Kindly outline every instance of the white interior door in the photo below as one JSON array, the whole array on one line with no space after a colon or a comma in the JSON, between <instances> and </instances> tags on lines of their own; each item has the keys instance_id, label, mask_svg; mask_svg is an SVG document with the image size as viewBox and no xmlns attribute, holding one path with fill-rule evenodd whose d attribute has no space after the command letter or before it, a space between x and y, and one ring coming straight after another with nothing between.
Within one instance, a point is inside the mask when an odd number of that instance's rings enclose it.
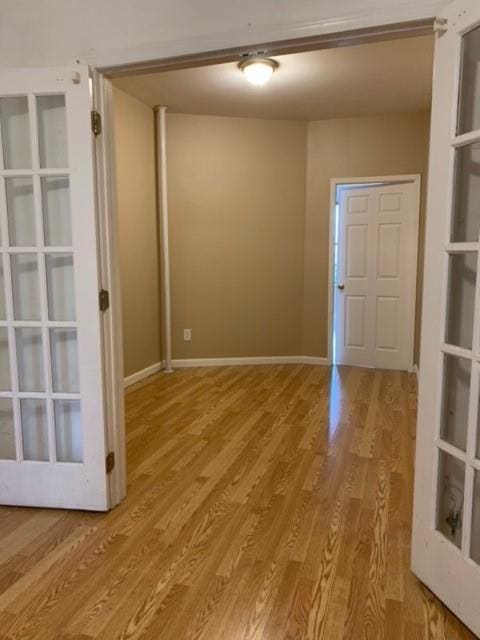
<instances>
[{"instance_id":1,"label":"white interior door","mask_svg":"<svg viewBox=\"0 0 480 640\"><path fill-rule=\"evenodd\" d=\"M413 366L413 350L418 221L418 181L393 184L341 189L339 198L337 263L334 294L335 363L387 369L407 370Z\"/></svg>"},{"instance_id":2,"label":"white interior door","mask_svg":"<svg viewBox=\"0 0 480 640\"><path fill-rule=\"evenodd\" d=\"M2 70L0 74L0 452L0 504L75 508L103 510L108 507L105 461L106 441L105 437L101 339L98 297L99 287L88 67Z\"/></svg>"},{"instance_id":3,"label":"white interior door","mask_svg":"<svg viewBox=\"0 0 480 640\"><path fill-rule=\"evenodd\" d=\"M480 438L479 419L480 341L480 294L478 274L480 219L480 3L476 0L461 0L451 4L436 39L426 243L425 276L420 376L412 561L413 570L476 634L480 636Z\"/></svg>"}]
</instances>

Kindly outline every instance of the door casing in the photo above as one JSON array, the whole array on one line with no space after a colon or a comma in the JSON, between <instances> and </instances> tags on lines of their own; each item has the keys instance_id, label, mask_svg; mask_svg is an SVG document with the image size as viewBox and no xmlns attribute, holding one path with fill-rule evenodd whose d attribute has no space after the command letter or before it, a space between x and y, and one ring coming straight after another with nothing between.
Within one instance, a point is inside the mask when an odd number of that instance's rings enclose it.
<instances>
[{"instance_id":1,"label":"door casing","mask_svg":"<svg viewBox=\"0 0 480 640\"><path fill-rule=\"evenodd\" d=\"M92 68L93 100L94 108L100 113L103 124L103 134L96 137L96 173L101 263L103 282L110 293L111 307L104 320L103 332L107 406L107 427L108 447L115 455L115 467L110 475L110 502L112 509L125 497L127 480L123 388L123 357L120 283L119 278L119 263L116 233L118 222L116 203L115 139L113 127L112 88L111 78L140 73L171 70L237 60L240 53L247 51L252 52L267 48L270 56L340 46L348 46L369 42L432 34L435 18L414 21L386 24L382 27L362 28L359 24L349 30L339 16L339 31L323 34L321 28L317 36L274 40L268 44L248 45L232 49L206 50L190 55L147 60L132 64L121 60L107 67ZM332 363L333 300L331 286L329 286L328 309L328 364ZM331 190L335 190L334 183L390 180L393 176L383 176L379 178L339 178L332 181ZM332 234L332 212L330 214L329 283L332 283L333 267ZM420 180L418 175L406 176L412 180Z\"/></svg>"}]
</instances>

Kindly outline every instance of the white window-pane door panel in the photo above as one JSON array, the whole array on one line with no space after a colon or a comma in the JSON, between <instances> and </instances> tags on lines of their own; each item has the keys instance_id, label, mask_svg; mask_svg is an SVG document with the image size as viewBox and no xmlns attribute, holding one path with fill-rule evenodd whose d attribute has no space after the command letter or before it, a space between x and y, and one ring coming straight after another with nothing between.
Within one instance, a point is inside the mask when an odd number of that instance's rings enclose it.
<instances>
[{"instance_id":1,"label":"white window-pane door panel","mask_svg":"<svg viewBox=\"0 0 480 640\"><path fill-rule=\"evenodd\" d=\"M454 253L449 256L449 288L450 292L447 311L447 321L446 342L452 345L472 350L476 281L478 256L476 252Z\"/></svg>"},{"instance_id":2,"label":"white window-pane door panel","mask_svg":"<svg viewBox=\"0 0 480 640\"><path fill-rule=\"evenodd\" d=\"M45 244L48 246L60 246L69 247L72 243L69 179L65 176L60 176L56 177L41 177L42 200L44 231Z\"/></svg>"},{"instance_id":3,"label":"white window-pane door panel","mask_svg":"<svg viewBox=\"0 0 480 640\"><path fill-rule=\"evenodd\" d=\"M466 451L469 411L469 404L471 381L471 362L467 359L451 355L444 355L442 415L440 435L445 441L462 450Z\"/></svg>"},{"instance_id":4,"label":"white window-pane door panel","mask_svg":"<svg viewBox=\"0 0 480 640\"><path fill-rule=\"evenodd\" d=\"M55 94L51 95L41 96L36 97L37 111L39 154L41 168L60 168L68 166L67 143L66 118L65 96L62 94Z\"/></svg>"},{"instance_id":5,"label":"white window-pane door panel","mask_svg":"<svg viewBox=\"0 0 480 640\"><path fill-rule=\"evenodd\" d=\"M45 386L43 348L42 331L38 328L32 328L27 327L16 329L16 355L19 378L18 383L19 390L22 392L45 392Z\"/></svg>"},{"instance_id":6,"label":"white window-pane door panel","mask_svg":"<svg viewBox=\"0 0 480 640\"><path fill-rule=\"evenodd\" d=\"M0 477L0 504L105 510L109 505L108 485L105 464L107 450L104 419L101 320L98 304L99 278L97 224L96 219L88 68L0 70L0 266Z\"/></svg>"},{"instance_id":7,"label":"white window-pane door panel","mask_svg":"<svg viewBox=\"0 0 480 640\"><path fill-rule=\"evenodd\" d=\"M13 409L12 398L0 398L0 460L16 460L15 434L14 429Z\"/></svg>"},{"instance_id":8,"label":"white window-pane door panel","mask_svg":"<svg viewBox=\"0 0 480 640\"><path fill-rule=\"evenodd\" d=\"M462 41L461 67L460 68L461 77L459 97L458 124L458 133L462 134L476 129L480 129L480 112L478 108L480 101L480 27L476 27L469 31L463 36Z\"/></svg>"},{"instance_id":9,"label":"white window-pane door panel","mask_svg":"<svg viewBox=\"0 0 480 640\"><path fill-rule=\"evenodd\" d=\"M77 393L80 391L79 386L78 361L77 338L76 328L56 328L50 330L51 359L52 367L52 383L53 391L57 393Z\"/></svg>"},{"instance_id":10,"label":"white window-pane door panel","mask_svg":"<svg viewBox=\"0 0 480 640\"><path fill-rule=\"evenodd\" d=\"M47 419L46 401L42 399L29 398L20 400L22 428L22 443L24 460L35 461L49 461L49 456L48 434Z\"/></svg>"},{"instance_id":11,"label":"white window-pane door panel","mask_svg":"<svg viewBox=\"0 0 480 640\"><path fill-rule=\"evenodd\" d=\"M478 205L480 197L480 142L458 148L455 152L454 206L451 229L451 242L476 242L479 236L480 228L480 209Z\"/></svg>"},{"instance_id":12,"label":"white window-pane door panel","mask_svg":"<svg viewBox=\"0 0 480 640\"><path fill-rule=\"evenodd\" d=\"M0 97L0 129L2 137L3 161L4 168L9 170L24 169L30 169L32 165L30 132L29 119L29 106L27 96L8 96L4 97Z\"/></svg>"},{"instance_id":13,"label":"white window-pane door panel","mask_svg":"<svg viewBox=\"0 0 480 640\"><path fill-rule=\"evenodd\" d=\"M23 246L28 247L36 245L35 214L34 205L33 182L32 178L27 177L19 178L7 178L5 181L7 208L9 235L9 241L11 246Z\"/></svg>"},{"instance_id":14,"label":"white window-pane door panel","mask_svg":"<svg viewBox=\"0 0 480 640\"><path fill-rule=\"evenodd\" d=\"M4 321L6 318L5 289L5 279L4 275L3 256L0 256L0 321Z\"/></svg>"},{"instance_id":15,"label":"white window-pane door panel","mask_svg":"<svg viewBox=\"0 0 480 640\"><path fill-rule=\"evenodd\" d=\"M480 471L476 470L474 474L473 508L472 511L472 534L470 550L470 556L476 563L480 565Z\"/></svg>"},{"instance_id":16,"label":"white window-pane door panel","mask_svg":"<svg viewBox=\"0 0 480 640\"><path fill-rule=\"evenodd\" d=\"M11 380L10 376L11 374L10 363L9 348L8 331L6 327L0 327L0 392L4 392L11 391Z\"/></svg>"},{"instance_id":17,"label":"white window-pane door panel","mask_svg":"<svg viewBox=\"0 0 480 640\"><path fill-rule=\"evenodd\" d=\"M427 209L424 284L419 386L419 394L412 549L412 570L476 635L480 635L480 610L478 596L480 592L480 462L478 458L480 438L480 286L478 280L480 248L480 171L480 4L472 0L455 0L445 11L445 30L436 36Z\"/></svg>"},{"instance_id":18,"label":"white window-pane door panel","mask_svg":"<svg viewBox=\"0 0 480 640\"><path fill-rule=\"evenodd\" d=\"M74 462L81 463L83 460L83 449L80 405L79 401L73 400L54 400L54 413L56 442L57 460L64 462Z\"/></svg>"},{"instance_id":19,"label":"white window-pane door panel","mask_svg":"<svg viewBox=\"0 0 480 640\"><path fill-rule=\"evenodd\" d=\"M36 253L16 253L11 255L11 264L14 316L15 319L21 321L39 321L41 318L40 303L40 287L38 257Z\"/></svg>"},{"instance_id":20,"label":"white window-pane door panel","mask_svg":"<svg viewBox=\"0 0 480 640\"><path fill-rule=\"evenodd\" d=\"M73 254L58 253L46 254L46 266L47 288L49 319L60 321L75 321L76 317L75 305L74 262Z\"/></svg>"}]
</instances>

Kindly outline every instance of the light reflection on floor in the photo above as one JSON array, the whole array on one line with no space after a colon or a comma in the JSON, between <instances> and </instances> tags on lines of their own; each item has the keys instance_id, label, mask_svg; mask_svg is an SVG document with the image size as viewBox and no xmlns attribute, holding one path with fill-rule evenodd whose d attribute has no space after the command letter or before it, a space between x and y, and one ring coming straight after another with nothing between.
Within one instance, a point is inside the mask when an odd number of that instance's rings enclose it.
<instances>
[{"instance_id":1,"label":"light reflection on floor","mask_svg":"<svg viewBox=\"0 0 480 640\"><path fill-rule=\"evenodd\" d=\"M341 422L342 404L342 380L337 366L333 366L331 370L330 392L329 401L329 412L328 435L329 441L332 441Z\"/></svg>"}]
</instances>

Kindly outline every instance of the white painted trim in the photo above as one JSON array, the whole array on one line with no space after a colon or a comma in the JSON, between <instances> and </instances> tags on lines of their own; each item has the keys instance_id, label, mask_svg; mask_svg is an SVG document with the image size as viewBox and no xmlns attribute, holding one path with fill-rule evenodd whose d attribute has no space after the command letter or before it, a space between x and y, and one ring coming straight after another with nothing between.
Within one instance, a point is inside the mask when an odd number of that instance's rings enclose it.
<instances>
[{"instance_id":1,"label":"white painted trim","mask_svg":"<svg viewBox=\"0 0 480 640\"><path fill-rule=\"evenodd\" d=\"M118 241L117 189L112 84L104 75L91 71L93 86L93 106L101 115L103 126L102 134L94 138L96 190L99 226L99 254L101 274L101 286L110 292L110 309L103 314L102 331L107 443L108 451L114 452L116 463L112 472L108 477L110 499L108 508L113 508L123 500L127 492L127 484L123 379L124 375L121 294Z\"/></svg>"},{"instance_id":2,"label":"white painted trim","mask_svg":"<svg viewBox=\"0 0 480 640\"><path fill-rule=\"evenodd\" d=\"M187 359L175 359L171 362L174 368L206 367L229 366L271 365L286 364L303 364L328 366L328 358L321 358L306 356L281 356L261 357L245 357L223 358L209 358Z\"/></svg>"},{"instance_id":3,"label":"white painted trim","mask_svg":"<svg viewBox=\"0 0 480 640\"><path fill-rule=\"evenodd\" d=\"M169 254L169 224L168 201L167 168L166 137L166 106L155 107L157 131L157 185L158 201L160 205L159 244L161 248L162 268L161 274L162 280L164 335L165 359L165 373L172 373L171 319L170 261Z\"/></svg>"},{"instance_id":4,"label":"white painted trim","mask_svg":"<svg viewBox=\"0 0 480 640\"><path fill-rule=\"evenodd\" d=\"M339 12L337 16L328 18L314 17L310 20L282 22L273 14L270 22L245 26L183 39L176 38L165 41L153 42L147 45L116 47L100 53L96 50L85 54L80 58L103 73L118 74L134 70L145 73L151 71L154 61L165 61L185 56L196 58L208 58L209 64L215 64L220 52L232 52L237 53L267 48L274 55L278 55L279 44L283 54L298 44L318 44L319 48L334 47L339 40L346 41L351 45L365 40L368 36L380 39L390 39L398 34L408 35L418 33L418 23L426 22L424 26L428 28L428 22L432 21L450 0L435 0L420 7L412 0L405 5L380 9L365 8L346 15Z\"/></svg>"},{"instance_id":5,"label":"white painted trim","mask_svg":"<svg viewBox=\"0 0 480 640\"><path fill-rule=\"evenodd\" d=\"M418 246L421 197L421 174L406 174L404 175L363 177L337 178L331 178L330 189L329 247L328 290L328 363L333 363L333 325L334 301L334 227L336 204L336 195L337 187L341 185L371 183L414 183L414 233L416 240L413 250L412 260L414 267L412 271L412 280L410 284L410 330L409 341L410 359L409 372L415 367L414 358L415 320L416 308L416 298L418 271Z\"/></svg>"},{"instance_id":6,"label":"white painted trim","mask_svg":"<svg viewBox=\"0 0 480 640\"><path fill-rule=\"evenodd\" d=\"M161 361L149 366L144 369L134 373L124 378L124 387L126 388L143 380L161 371L165 366L165 361Z\"/></svg>"},{"instance_id":7,"label":"white painted trim","mask_svg":"<svg viewBox=\"0 0 480 640\"><path fill-rule=\"evenodd\" d=\"M300 363L308 365L323 366L330 366L331 362L328 357L300 356Z\"/></svg>"}]
</instances>

